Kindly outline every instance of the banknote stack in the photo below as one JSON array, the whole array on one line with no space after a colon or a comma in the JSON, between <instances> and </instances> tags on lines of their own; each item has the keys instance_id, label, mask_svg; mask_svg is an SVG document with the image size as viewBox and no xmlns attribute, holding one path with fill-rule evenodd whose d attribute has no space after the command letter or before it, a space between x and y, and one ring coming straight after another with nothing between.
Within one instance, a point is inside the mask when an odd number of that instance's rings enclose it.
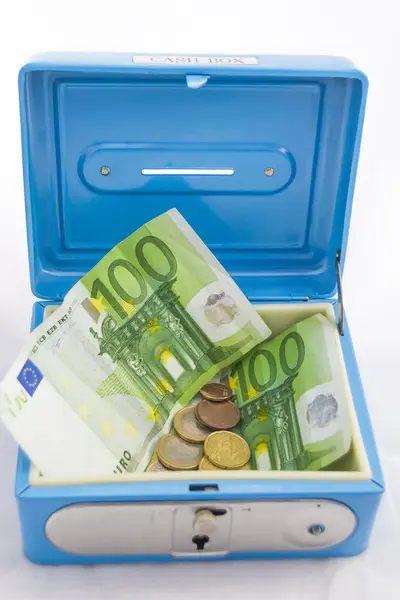
<instances>
[{"instance_id":1,"label":"banknote stack","mask_svg":"<svg viewBox=\"0 0 400 600\"><path fill-rule=\"evenodd\" d=\"M351 443L348 390L334 324L320 313L294 324L285 332L271 339L270 329L218 261L175 208L152 220L115 247L69 291L60 307L48 311L47 318L32 333L1 385L0 414L3 421L44 477L68 479L96 478L143 471L196 469L320 470L348 453Z\"/></svg>"},{"instance_id":2,"label":"banknote stack","mask_svg":"<svg viewBox=\"0 0 400 600\"><path fill-rule=\"evenodd\" d=\"M77 478L103 476L145 470L158 440L169 431L174 415L192 399L196 393L222 369L235 362L269 335L271 331L222 266L181 215L174 208L149 222L115 247L69 291L62 304L33 332L2 383L1 415L5 424L45 478Z\"/></svg>"}]
</instances>

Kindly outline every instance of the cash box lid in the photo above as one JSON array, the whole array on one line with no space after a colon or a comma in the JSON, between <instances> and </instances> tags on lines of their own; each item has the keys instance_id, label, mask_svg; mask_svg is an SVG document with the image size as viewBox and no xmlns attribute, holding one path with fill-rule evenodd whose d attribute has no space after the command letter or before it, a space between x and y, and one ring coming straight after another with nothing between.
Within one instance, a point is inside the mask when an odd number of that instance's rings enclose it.
<instances>
[{"instance_id":1,"label":"cash box lid","mask_svg":"<svg viewBox=\"0 0 400 600\"><path fill-rule=\"evenodd\" d=\"M134 56L130 54L92 54L60 53L40 55L20 71L20 97L27 224L32 291L44 299L58 299L112 247L146 221L175 206L202 237L251 300L330 297L336 290L335 256L340 249L343 257L346 244L367 86L366 77L345 59L325 57L256 56L252 57Z\"/></svg>"}]
</instances>

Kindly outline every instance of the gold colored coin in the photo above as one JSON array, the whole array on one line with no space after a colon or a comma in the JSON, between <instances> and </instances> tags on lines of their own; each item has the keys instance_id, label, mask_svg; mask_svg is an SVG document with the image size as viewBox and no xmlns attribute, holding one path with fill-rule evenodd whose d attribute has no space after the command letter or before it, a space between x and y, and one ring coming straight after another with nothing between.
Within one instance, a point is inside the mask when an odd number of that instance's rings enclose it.
<instances>
[{"instance_id":1,"label":"gold colored coin","mask_svg":"<svg viewBox=\"0 0 400 600\"><path fill-rule=\"evenodd\" d=\"M208 456L204 456L201 460L199 466L199 470L206 470L204 471L212 470L216 470L224 471L228 470L218 467L211 462L207 457ZM244 466L237 470L252 470L248 462Z\"/></svg>"},{"instance_id":2,"label":"gold colored coin","mask_svg":"<svg viewBox=\"0 0 400 600\"><path fill-rule=\"evenodd\" d=\"M174 470L189 470L197 468L203 455L203 445L190 443L182 439L177 434L167 434L158 441L156 448L157 457L162 464L169 469Z\"/></svg>"},{"instance_id":3,"label":"gold colored coin","mask_svg":"<svg viewBox=\"0 0 400 600\"><path fill-rule=\"evenodd\" d=\"M215 466L205 455L201 460L199 466L199 470L222 470L220 471L226 470Z\"/></svg>"},{"instance_id":4,"label":"gold colored coin","mask_svg":"<svg viewBox=\"0 0 400 600\"><path fill-rule=\"evenodd\" d=\"M247 463L239 470L252 470L249 463Z\"/></svg>"},{"instance_id":5,"label":"gold colored coin","mask_svg":"<svg viewBox=\"0 0 400 600\"><path fill-rule=\"evenodd\" d=\"M245 440L240 436L232 432L226 431L216 431L208 436L204 445L204 452L208 459L216 466L223 469L240 469L248 463L251 455L249 446Z\"/></svg>"},{"instance_id":6,"label":"gold colored coin","mask_svg":"<svg viewBox=\"0 0 400 600\"><path fill-rule=\"evenodd\" d=\"M184 440L193 443L203 443L208 436L213 430L203 425L196 419L194 406L189 406L177 412L174 418L174 428L177 434Z\"/></svg>"}]
</instances>

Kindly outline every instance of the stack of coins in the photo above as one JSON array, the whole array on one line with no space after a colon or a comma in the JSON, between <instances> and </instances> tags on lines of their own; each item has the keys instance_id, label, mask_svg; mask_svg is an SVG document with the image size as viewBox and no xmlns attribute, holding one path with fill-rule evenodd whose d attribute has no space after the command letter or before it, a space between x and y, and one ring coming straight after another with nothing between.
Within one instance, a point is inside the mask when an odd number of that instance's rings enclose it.
<instances>
[{"instance_id":1,"label":"stack of coins","mask_svg":"<svg viewBox=\"0 0 400 600\"><path fill-rule=\"evenodd\" d=\"M250 458L250 449L246 441L240 436L227 430L236 426L240 420L240 411L231 399L232 393L229 387L221 383L211 382L203 387L200 391L202 399L196 406L189 406L179 411L174 418L174 425L175 433L169 433L161 438L156 447L157 459L150 464L147 471L185 470L199 469L204 470L249 469L248 462Z\"/></svg>"},{"instance_id":2,"label":"stack of coins","mask_svg":"<svg viewBox=\"0 0 400 600\"><path fill-rule=\"evenodd\" d=\"M195 411L196 417L200 423L214 430L206 439L204 445L204 456L200 462L199 470L249 469L248 462L250 458L250 449L246 441L240 436L228 430L238 425L240 421L240 413L239 409L232 400L232 392L229 387L221 383L212 382L203 387L200 391L203 398L196 406Z\"/></svg>"},{"instance_id":3,"label":"stack of coins","mask_svg":"<svg viewBox=\"0 0 400 600\"><path fill-rule=\"evenodd\" d=\"M154 462L148 467L147 471L176 470L190 470L197 469L204 454L204 443L212 430L202 424L195 418L195 406L189 406L177 412L174 418L174 427L175 433L170 433L161 438L156 447L156 452L158 460Z\"/></svg>"},{"instance_id":4,"label":"stack of coins","mask_svg":"<svg viewBox=\"0 0 400 600\"><path fill-rule=\"evenodd\" d=\"M209 383L199 391L203 398L195 407L195 412L197 420L203 425L213 430L227 430L236 426L240 420L240 412L238 407L231 401L232 393L229 387L221 383Z\"/></svg>"}]
</instances>

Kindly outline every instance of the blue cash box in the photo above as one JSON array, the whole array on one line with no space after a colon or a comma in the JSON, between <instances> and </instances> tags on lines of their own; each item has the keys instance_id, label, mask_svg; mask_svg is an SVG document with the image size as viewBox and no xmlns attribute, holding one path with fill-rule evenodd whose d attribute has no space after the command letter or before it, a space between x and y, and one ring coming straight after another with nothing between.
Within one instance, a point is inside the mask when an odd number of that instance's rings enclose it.
<instances>
[{"instance_id":1,"label":"blue cash box","mask_svg":"<svg viewBox=\"0 0 400 600\"><path fill-rule=\"evenodd\" d=\"M21 450L17 464L16 489L25 555L34 562L55 564L206 559L351 556L366 549L384 483L349 330L342 310L340 274L344 262L367 89L367 78L346 59L326 57L264 56L149 56L126 54L57 53L38 56L22 69L19 77L27 225L32 292L40 299L33 308L33 328L42 321L47 306L61 302L66 292L116 244L145 222L176 206L216 255L276 334L296 321L319 312L338 322L338 352L342 352L352 395L353 444L350 454L326 471L269 471L140 473L99 481L48 481L35 470ZM209 532L209 543L202 549L193 542L199 516Z\"/></svg>"}]
</instances>

